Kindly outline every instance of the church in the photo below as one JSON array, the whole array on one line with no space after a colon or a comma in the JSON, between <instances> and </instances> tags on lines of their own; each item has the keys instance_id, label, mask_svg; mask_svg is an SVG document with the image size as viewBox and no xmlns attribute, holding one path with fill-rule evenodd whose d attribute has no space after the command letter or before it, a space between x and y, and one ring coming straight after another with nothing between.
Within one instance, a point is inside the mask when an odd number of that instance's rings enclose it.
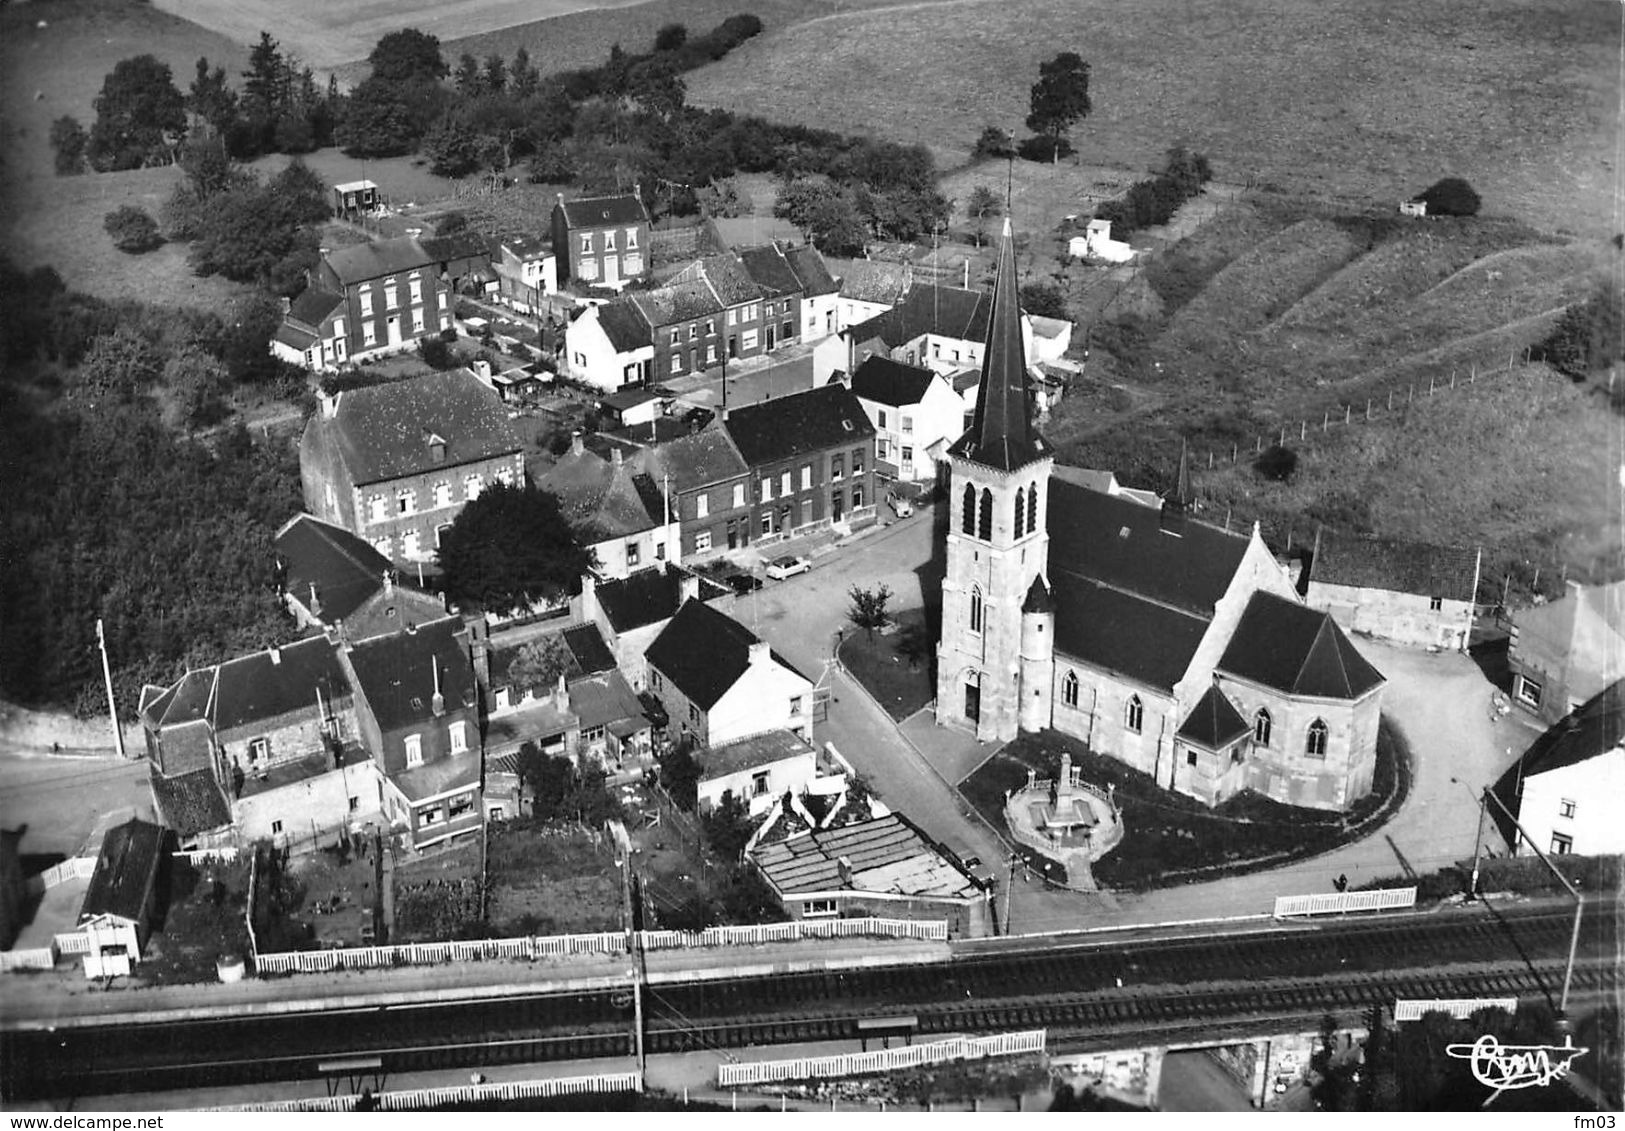
<instances>
[{"instance_id":1,"label":"church","mask_svg":"<svg viewBox=\"0 0 1625 1131\"><path fill-rule=\"evenodd\" d=\"M1221 530L1194 517L1187 462L1182 456L1176 492L1160 507L1093 487L1095 476L1056 464L1053 450L1033 424L1028 392L1012 234L1005 220L980 388L970 429L947 450L949 506L941 632L937 652L937 721L997 743L1050 726L1153 777L1157 784L1214 805L1248 788L1285 804L1344 811L1372 789L1383 678L1326 613L1306 607L1254 527L1248 535Z\"/></svg>"}]
</instances>

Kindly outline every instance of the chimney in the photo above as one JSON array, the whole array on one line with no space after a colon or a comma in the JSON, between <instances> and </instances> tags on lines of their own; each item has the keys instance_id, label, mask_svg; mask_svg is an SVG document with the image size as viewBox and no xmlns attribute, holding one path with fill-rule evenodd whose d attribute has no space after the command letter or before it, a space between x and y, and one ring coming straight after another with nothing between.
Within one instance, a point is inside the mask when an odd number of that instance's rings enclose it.
<instances>
[{"instance_id":1,"label":"chimney","mask_svg":"<svg viewBox=\"0 0 1625 1131\"><path fill-rule=\"evenodd\" d=\"M434 718L441 718L445 712L445 704L440 685L438 662L431 659L431 665L434 681L434 689L431 700L431 708Z\"/></svg>"},{"instance_id":2,"label":"chimney","mask_svg":"<svg viewBox=\"0 0 1625 1131\"><path fill-rule=\"evenodd\" d=\"M581 577L581 585L579 619L586 621L596 621L598 609L596 597L596 577L590 573L584 573Z\"/></svg>"},{"instance_id":3,"label":"chimney","mask_svg":"<svg viewBox=\"0 0 1625 1131\"><path fill-rule=\"evenodd\" d=\"M287 296L281 296L280 301L281 312L285 316L291 312L291 298Z\"/></svg>"},{"instance_id":4,"label":"chimney","mask_svg":"<svg viewBox=\"0 0 1625 1131\"><path fill-rule=\"evenodd\" d=\"M268 648L269 657L273 666L280 665L281 661L281 653L279 648L275 647Z\"/></svg>"},{"instance_id":5,"label":"chimney","mask_svg":"<svg viewBox=\"0 0 1625 1131\"><path fill-rule=\"evenodd\" d=\"M583 433L579 430L572 431L571 447L570 451L573 456L581 456L584 452L584 448Z\"/></svg>"},{"instance_id":6,"label":"chimney","mask_svg":"<svg viewBox=\"0 0 1625 1131\"><path fill-rule=\"evenodd\" d=\"M691 599L699 599L699 579L697 575L691 572L682 572L679 577L678 596L678 603L679 607Z\"/></svg>"},{"instance_id":7,"label":"chimney","mask_svg":"<svg viewBox=\"0 0 1625 1131\"><path fill-rule=\"evenodd\" d=\"M565 677L563 673L558 676L553 695L553 706L560 711L567 711L570 705L570 701Z\"/></svg>"},{"instance_id":8,"label":"chimney","mask_svg":"<svg viewBox=\"0 0 1625 1131\"><path fill-rule=\"evenodd\" d=\"M618 447L612 448L612 464L617 470L621 467L623 460L622 450Z\"/></svg>"},{"instance_id":9,"label":"chimney","mask_svg":"<svg viewBox=\"0 0 1625 1131\"><path fill-rule=\"evenodd\" d=\"M769 663L771 659L771 647L766 641L756 640L749 645L749 663L753 666Z\"/></svg>"},{"instance_id":10,"label":"chimney","mask_svg":"<svg viewBox=\"0 0 1625 1131\"><path fill-rule=\"evenodd\" d=\"M394 589L394 578L393 571L389 570L385 570L383 574L383 590L386 597L393 597Z\"/></svg>"},{"instance_id":11,"label":"chimney","mask_svg":"<svg viewBox=\"0 0 1625 1131\"><path fill-rule=\"evenodd\" d=\"M852 889L855 885L852 866L849 856L842 856L837 858L837 864L840 880L843 887Z\"/></svg>"},{"instance_id":12,"label":"chimney","mask_svg":"<svg viewBox=\"0 0 1625 1131\"><path fill-rule=\"evenodd\" d=\"M310 599L309 604L309 611L314 616L319 616L321 607L314 581L309 584Z\"/></svg>"}]
</instances>

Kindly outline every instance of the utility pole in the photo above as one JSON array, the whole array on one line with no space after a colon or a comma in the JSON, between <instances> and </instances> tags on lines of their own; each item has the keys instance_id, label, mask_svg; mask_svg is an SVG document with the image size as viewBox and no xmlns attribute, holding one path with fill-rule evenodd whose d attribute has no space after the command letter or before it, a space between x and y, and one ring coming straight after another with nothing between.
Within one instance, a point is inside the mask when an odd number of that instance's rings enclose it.
<instances>
[{"instance_id":1,"label":"utility pole","mask_svg":"<svg viewBox=\"0 0 1625 1131\"><path fill-rule=\"evenodd\" d=\"M1013 933L1011 929L1011 905L1015 866L1018 859L1018 854L1012 850L1009 856L1008 876L1005 895L1004 933L1007 937Z\"/></svg>"},{"instance_id":2,"label":"utility pole","mask_svg":"<svg viewBox=\"0 0 1625 1131\"><path fill-rule=\"evenodd\" d=\"M100 651L111 722L118 757L122 760L126 757L126 753L117 712L108 654L106 646L102 619L98 618L96 622L96 631L98 647Z\"/></svg>"}]
</instances>

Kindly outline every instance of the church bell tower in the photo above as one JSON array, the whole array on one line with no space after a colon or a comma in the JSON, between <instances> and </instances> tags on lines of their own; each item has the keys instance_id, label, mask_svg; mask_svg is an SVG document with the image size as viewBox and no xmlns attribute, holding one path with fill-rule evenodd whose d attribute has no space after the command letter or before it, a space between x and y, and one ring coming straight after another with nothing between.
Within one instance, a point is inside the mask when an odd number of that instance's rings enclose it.
<instances>
[{"instance_id":1,"label":"church bell tower","mask_svg":"<svg viewBox=\"0 0 1625 1131\"><path fill-rule=\"evenodd\" d=\"M980 384L971 428L949 448L949 508L941 631L937 654L937 722L972 729L982 740L1007 741L1017 736L1018 726L1041 718L1047 725L1052 685L1041 677L1051 666L1023 653L1023 608L1036 581L1047 573L1048 540L1046 518L1053 451L1032 424L1012 230L1007 217L1003 228ZM1044 646L1028 639L1025 653Z\"/></svg>"}]
</instances>

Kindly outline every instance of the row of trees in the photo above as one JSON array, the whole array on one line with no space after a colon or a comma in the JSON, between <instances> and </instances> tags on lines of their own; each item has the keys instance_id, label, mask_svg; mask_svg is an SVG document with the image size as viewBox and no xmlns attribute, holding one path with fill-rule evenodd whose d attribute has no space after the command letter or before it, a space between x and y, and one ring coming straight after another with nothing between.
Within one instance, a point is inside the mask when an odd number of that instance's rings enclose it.
<instances>
[{"instance_id":1,"label":"row of trees","mask_svg":"<svg viewBox=\"0 0 1625 1131\"><path fill-rule=\"evenodd\" d=\"M1163 169L1154 176L1134 183L1122 198L1105 203L1095 210L1095 217L1111 221L1113 238L1122 240L1131 232L1166 223L1185 201L1198 194L1213 174L1206 156L1176 146L1168 151Z\"/></svg>"}]
</instances>

